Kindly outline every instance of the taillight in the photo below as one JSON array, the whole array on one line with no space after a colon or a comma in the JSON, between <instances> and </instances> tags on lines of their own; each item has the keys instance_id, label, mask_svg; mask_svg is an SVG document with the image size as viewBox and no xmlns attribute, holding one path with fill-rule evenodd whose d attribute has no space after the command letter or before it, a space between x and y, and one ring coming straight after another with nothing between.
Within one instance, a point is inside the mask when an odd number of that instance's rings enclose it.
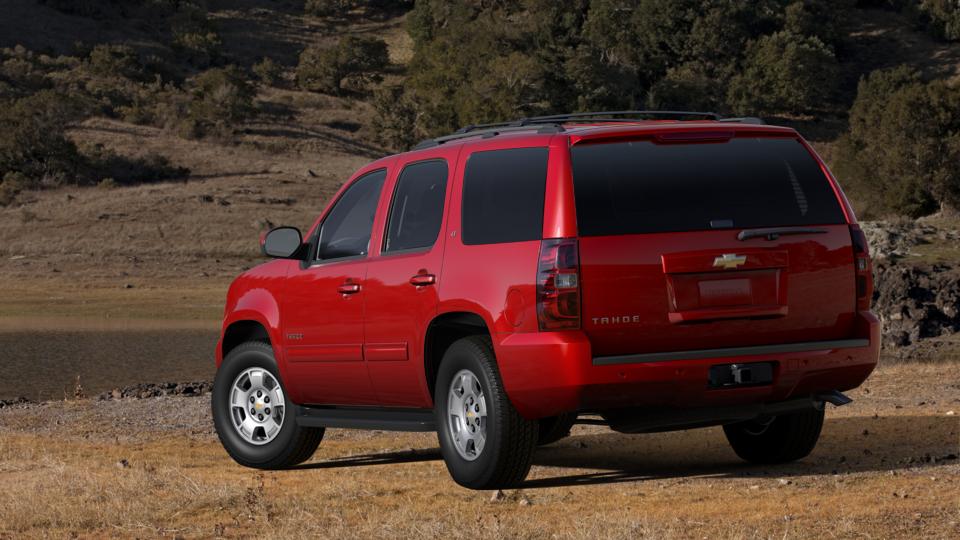
<instances>
[{"instance_id":1,"label":"taillight","mask_svg":"<svg viewBox=\"0 0 960 540\"><path fill-rule=\"evenodd\" d=\"M537 279L537 305L539 328L545 330L578 329L580 325L580 302L578 245L576 239L546 239L541 242Z\"/></svg>"},{"instance_id":2,"label":"taillight","mask_svg":"<svg viewBox=\"0 0 960 540\"><path fill-rule=\"evenodd\" d=\"M871 262L867 240L865 235L858 225L850 225L851 238L854 254L854 260L856 276L857 310L869 310L871 303L874 288Z\"/></svg>"}]
</instances>

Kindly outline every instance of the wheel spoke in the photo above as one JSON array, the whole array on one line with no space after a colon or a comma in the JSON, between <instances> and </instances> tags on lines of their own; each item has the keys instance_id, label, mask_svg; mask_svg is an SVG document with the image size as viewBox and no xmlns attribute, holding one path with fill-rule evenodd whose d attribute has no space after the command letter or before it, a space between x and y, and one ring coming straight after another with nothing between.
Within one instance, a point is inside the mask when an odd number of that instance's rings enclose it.
<instances>
[{"instance_id":1,"label":"wheel spoke","mask_svg":"<svg viewBox=\"0 0 960 540\"><path fill-rule=\"evenodd\" d=\"M242 423L238 427L239 430L248 440L252 438L255 430L258 425L251 415L246 415L246 416Z\"/></svg>"},{"instance_id":2,"label":"wheel spoke","mask_svg":"<svg viewBox=\"0 0 960 540\"><path fill-rule=\"evenodd\" d=\"M261 370L254 370L249 373L250 381L253 388L265 388L264 383L264 372Z\"/></svg>"},{"instance_id":3,"label":"wheel spoke","mask_svg":"<svg viewBox=\"0 0 960 540\"><path fill-rule=\"evenodd\" d=\"M234 387L231 392L231 405L234 407L238 407L244 409L249 408L248 403L245 392L241 391L239 388Z\"/></svg>"},{"instance_id":4,"label":"wheel spoke","mask_svg":"<svg viewBox=\"0 0 960 540\"><path fill-rule=\"evenodd\" d=\"M473 438L474 447L477 455L481 453L485 444L486 437L484 432L480 428L478 430Z\"/></svg>"}]
</instances>

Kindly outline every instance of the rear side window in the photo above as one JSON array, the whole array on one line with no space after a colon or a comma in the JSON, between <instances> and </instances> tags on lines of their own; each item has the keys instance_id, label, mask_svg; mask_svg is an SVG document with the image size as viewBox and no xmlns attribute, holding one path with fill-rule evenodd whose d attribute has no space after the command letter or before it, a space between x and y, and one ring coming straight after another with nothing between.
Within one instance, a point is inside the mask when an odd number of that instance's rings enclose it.
<instances>
[{"instance_id":1,"label":"rear side window","mask_svg":"<svg viewBox=\"0 0 960 540\"><path fill-rule=\"evenodd\" d=\"M373 223L381 191L386 175L386 170L379 170L367 174L354 182L337 201L325 219L320 229L317 254L317 258L325 260L365 256L368 252Z\"/></svg>"},{"instance_id":2,"label":"rear side window","mask_svg":"<svg viewBox=\"0 0 960 540\"><path fill-rule=\"evenodd\" d=\"M587 144L572 147L572 159L578 226L581 235L589 236L706 230L713 228L743 228L844 223L844 217L835 193L814 158L798 140L782 138L735 138L723 143L686 144L658 144L648 141L634 141L606 144Z\"/></svg>"},{"instance_id":3,"label":"rear side window","mask_svg":"<svg viewBox=\"0 0 960 540\"><path fill-rule=\"evenodd\" d=\"M471 245L515 242L541 239L542 232L543 213L548 153L548 148L521 148L513 149L477 152L471 155L466 165L464 176L462 211L462 238L464 243Z\"/></svg>"},{"instance_id":4,"label":"rear side window","mask_svg":"<svg viewBox=\"0 0 960 540\"><path fill-rule=\"evenodd\" d=\"M436 241L442 221L448 172L447 162L438 160L411 164L404 168L398 180L391 207L384 247L385 252L430 248Z\"/></svg>"}]
</instances>

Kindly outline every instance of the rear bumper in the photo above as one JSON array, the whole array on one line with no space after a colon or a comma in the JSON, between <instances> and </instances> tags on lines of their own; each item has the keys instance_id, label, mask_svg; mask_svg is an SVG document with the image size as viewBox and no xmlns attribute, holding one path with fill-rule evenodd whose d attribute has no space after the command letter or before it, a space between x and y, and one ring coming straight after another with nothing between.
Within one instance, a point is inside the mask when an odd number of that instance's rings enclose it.
<instances>
[{"instance_id":1,"label":"rear bumper","mask_svg":"<svg viewBox=\"0 0 960 540\"><path fill-rule=\"evenodd\" d=\"M859 386L872 372L879 358L880 323L871 312L860 312L854 337L849 340L662 354L645 354L615 357L592 357L589 339L580 331L505 334L495 341L498 363L505 388L513 404L525 418L540 418L566 412L635 407L675 408L720 407L785 401L831 390L845 391ZM775 362L773 383L761 386L718 389L708 388L708 370L713 365L748 362Z\"/></svg>"}]
</instances>

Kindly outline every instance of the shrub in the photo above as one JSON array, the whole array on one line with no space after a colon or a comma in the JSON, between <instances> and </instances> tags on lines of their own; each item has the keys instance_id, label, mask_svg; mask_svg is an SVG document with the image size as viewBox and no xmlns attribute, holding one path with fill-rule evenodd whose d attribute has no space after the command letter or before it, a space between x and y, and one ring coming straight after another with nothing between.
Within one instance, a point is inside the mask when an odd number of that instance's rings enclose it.
<instances>
[{"instance_id":1,"label":"shrub","mask_svg":"<svg viewBox=\"0 0 960 540\"><path fill-rule=\"evenodd\" d=\"M32 186L34 183L22 173L18 171L8 171L0 180L0 206L6 206L14 202L19 192Z\"/></svg>"},{"instance_id":2,"label":"shrub","mask_svg":"<svg viewBox=\"0 0 960 540\"><path fill-rule=\"evenodd\" d=\"M815 37L835 50L841 49L843 45L845 20L851 16L850 12L856 4L856 0L797 0L787 6L784 13L784 30L799 35Z\"/></svg>"},{"instance_id":3,"label":"shrub","mask_svg":"<svg viewBox=\"0 0 960 540\"><path fill-rule=\"evenodd\" d=\"M65 135L65 127L77 118L77 110L72 99L50 90L43 90L30 96L0 106L0 174L5 178L11 173L18 173L18 178L28 185L23 187L36 187L42 184L57 185L75 177L80 161L76 147Z\"/></svg>"},{"instance_id":4,"label":"shrub","mask_svg":"<svg viewBox=\"0 0 960 540\"><path fill-rule=\"evenodd\" d=\"M137 54L131 47L124 45L98 44L92 48L86 61L86 66L91 74L102 77L119 77L134 80L145 80L147 76Z\"/></svg>"},{"instance_id":5,"label":"shrub","mask_svg":"<svg viewBox=\"0 0 960 540\"><path fill-rule=\"evenodd\" d=\"M361 89L370 82L379 80L379 74L389 63L386 43L381 39L349 36L341 39L335 47L308 47L301 53L296 72L298 84L305 89L338 95L342 93L344 81L349 78L356 87Z\"/></svg>"},{"instance_id":6,"label":"shrub","mask_svg":"<svg viewBox=\"0 0 960 540\"><path fill-rule=\"evenodd\" d=\"M355 0L306 0L304 7L304 12L308 14L319 16L325 16L338 15L355 7L357 3Z\"/></svg>"},{"instance_id":7,"label":"shrub","mask_svg":"<svg viewBox=\"0 0 960 540\"><path fill-rule=\"evenodd\" d=\"M186 2L178 4L177 12L171 17L170 24L172 35L172 48L179 57L196 67L203 68L210 66L220 59L222 42L215 26L208 18L206 10L192 3Z\"/></svg>"},{"instance_id":8,"label":"shrub","mask_svg":"<svg viewBox=\"0 0 960 540\"><path fill-rule=\"evenodd\" d=\"M697 63L689 63L677 68L669 70L664 78L655 83L650 89L647 99L647 108L658 110L679 110L712 111L721 109L723 96L717 94L715 80L708 76Z\"/></svg>"},{"instance_id":9,"label":"shrub","mask_svg":"<svg viewBox=\"0 0 960 540\"><path fill-rule=\"evenodd\" d=\"M201 137L211 135L222 137L228 137L233 134L233 127L247 119L254 111L254 90L247 81L242 71L233 65L225 68L216 68L205 71L187 82L185 92L170 85L157 91L155 97L156 106L154 114L154 122L187 138Z\"/></svg>"},{"instance_id":10,"label":"shrub","mask_svg":"<svg viewBox=\"0 0 960 540\"><path fill-rule=\"evenodd\" d=\"M257 76L260 81L266 85L271 86L278 80L282 73L282 67L269 57L264 57L262 61L256 64L252 67L253 73Z\"/></svg>"},{"instance_id":11,"label":"shrub","mask_svg":"<svg viewBox=\"0 0 960 540\"><path fill-rule=\"evenodd\" d=\"M417 122L417 110L415 102L409 95L405 93L403 87L398 85L392 85L377 90L374 94L373 105L377 113L373 121L373 125L379 142L395 150L404 151L412 147L420 138Z\"/></svg>"},{"instance_id":12,"label":"shrub","mask_svg":"<svg viewBox=\"0 0 960 540\"><path fill-rule=\"evenodd\" d=\"M831 98L838 82L839 67L833 52L817 38L802 36L788 32L778 32L749 43L742 72L732 79L727 102L740 114L783 113L804 113L823 107Z\"/></svg>"},{"instance_id":13,"label":"shrub","mask_svg":"<svg viewBox=\"0 0 960 540\"><path fill-rule=\"evenodd\" d=\"M944 39L955 41L960 40L960 4L955 0L922 0L919 7L920 11L929 18L929 26L934 35Z\"/></svg>"},{"instance_id":14,"label":"shrub","mask_svg":"<svg viewBox=\"0 0 960 540\"><path fill-rule=\"evenodd\" d=\"M940 208L960 208L960 128L960 90L941 81L925 83L911 69L903 67L873 72L859 83L857 97L851 110L849 132L840 140L834 168L849 186L852 196L866 201L874 215L892 212L917 217L931 213Z\"/></svg>"}]
</instances>

